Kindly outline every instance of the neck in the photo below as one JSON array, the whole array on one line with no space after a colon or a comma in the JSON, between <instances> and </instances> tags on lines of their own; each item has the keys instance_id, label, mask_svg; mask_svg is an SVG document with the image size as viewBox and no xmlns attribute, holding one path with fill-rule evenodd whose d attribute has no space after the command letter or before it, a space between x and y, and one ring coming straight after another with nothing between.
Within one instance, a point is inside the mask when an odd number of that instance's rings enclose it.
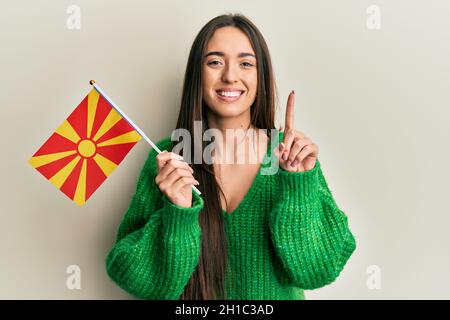
<instances>
[{"instance_id":1,"label":"neck","mask_svg":"<svg viewBox=\"0 0 450 320\"><path fill-rule=\"evenodd\" d=\"M221 117L216 115L211 112L208 112L207 117L208 124L209 128L217 129L221 131L224 136L227 129L231 129L235 130L240 129L245 131L253 127L251 123L250 112L247 112L237 117Z\"/></svg>"},{"instance_id":2,"label":"neck","mask_svg":"<svg viewBox=\"0 0 450 320\"><path fill-rule=\"evenodd\" d=\"M213 150L212 155L221 163L225 163L224 157L230 150L234 151L231 157L235 160L238 155L237 153L240 147L244 148L246 154L239 156L249 158L248 152L254 151L258 148L257 145L261 142L259 138L260 131L251 123L250 116L250 112L238 117L229 117L231 118L220 117L209 112L207 116L208 122L208 127L220 130L224 140L218 142L218 154ZM234 130L241 130L245 133L242 138L235 137L229 141L227 139L227 129ZM249 128L254 130L253 135L247 136ZM233 146L229 146L230 142ZM262 143L265 143L263 138ZM236 160L232 163L236 163Z\"/></svg>"}]
</instances>

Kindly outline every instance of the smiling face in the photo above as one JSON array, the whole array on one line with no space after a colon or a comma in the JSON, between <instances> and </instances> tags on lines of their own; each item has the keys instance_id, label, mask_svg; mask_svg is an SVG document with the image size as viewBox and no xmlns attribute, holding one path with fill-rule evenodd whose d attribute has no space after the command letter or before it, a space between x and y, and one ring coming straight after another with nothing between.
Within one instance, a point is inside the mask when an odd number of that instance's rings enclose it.
<instances>
[{"instance_id":1,"label":"smiling face","mask_svg":"<svg viewBox=\"0 0 450 320\"><path fill-rule=\"evenodd\" d=\"M223 27L216 30L207 45L206 55L203 60L202 77L203 100L206 104L211 112L218 117L238 117L251 111L249 110L255 99L257 88L257 71L255 54L251 44L246 34L236 27Z\"/></svg>"}]
</instances>

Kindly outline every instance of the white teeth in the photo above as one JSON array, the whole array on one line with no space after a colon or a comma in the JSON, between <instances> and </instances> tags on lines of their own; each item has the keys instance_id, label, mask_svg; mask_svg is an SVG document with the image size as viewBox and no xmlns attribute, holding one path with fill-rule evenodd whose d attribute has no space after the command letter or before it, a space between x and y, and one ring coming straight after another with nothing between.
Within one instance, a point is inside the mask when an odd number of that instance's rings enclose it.
<instances>
[{"instance_id":1,"label":"white teeth","mask_svg":"<svg viewBox=\"0 0 450 320\"><path fill-rule=\"evenodd\" d=\"M222 96L229 97L237 97L241 95L241 91L218 91L218 94Z\"/></svg>"}]
</instances>

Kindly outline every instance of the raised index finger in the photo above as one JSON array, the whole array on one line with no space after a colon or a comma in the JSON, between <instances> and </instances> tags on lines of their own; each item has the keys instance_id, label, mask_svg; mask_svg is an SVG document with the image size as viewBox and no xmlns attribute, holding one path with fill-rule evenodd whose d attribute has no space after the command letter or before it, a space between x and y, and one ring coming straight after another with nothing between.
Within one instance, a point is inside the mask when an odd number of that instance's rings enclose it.
<instances>
[{"instance_id":1,"label":"raised index finger","mask_svg":"<svg viewBox=\"0 0 450 320\"><path fill-rule=\"evenodd\" d=\"M292 90L289 95L288 98L286 110L285 119L285 130L293 129L294 127L294 102L295 94L294 90Z\"/></svg>"}]
</instances>

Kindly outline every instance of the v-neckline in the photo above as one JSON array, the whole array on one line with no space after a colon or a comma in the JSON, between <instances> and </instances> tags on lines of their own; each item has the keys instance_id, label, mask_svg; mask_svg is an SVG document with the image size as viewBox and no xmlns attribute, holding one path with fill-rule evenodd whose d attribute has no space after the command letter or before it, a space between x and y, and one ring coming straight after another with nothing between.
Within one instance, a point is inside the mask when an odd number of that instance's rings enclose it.
<instances>
[{"instance_id":1,"label":"v-neckline","mask_svg":"<svg viewBox=\"0 0 450 320\"><path fill-rule=\"evenodd\" d=\"M262 164L260 164L259 168L255 177L250 187L245 195L236 208L230 212L228 212L222 208L221 207L222 213L223 215L228 216L234 215L236 212L242 208L246 201L249 201L253 194L253 192L256 188L255 187L261 175Z\"/></svg>"},{"instance_id":2,"label":"v-neckline","mask_svg":"<svg viewBox=\"0 0 450 320\"><path fill-rule=\"evenodd\" d=\"M264 160L270 155L271 157L271 149L270 151L271 144L271 140L275 137L270 137L268 140L267 145L267 149L263 157L256 175L250 187L245 195L241 201L235 209L230 212L228 212L224 209L221 206L221 211L223 216L226 217L230 217L234 216L237 211L241 210L244 205L252 198L254 193L256 189L256 185L258 184L261 177L261 171L263 167Z\"/></svg>"}]
</instances>

